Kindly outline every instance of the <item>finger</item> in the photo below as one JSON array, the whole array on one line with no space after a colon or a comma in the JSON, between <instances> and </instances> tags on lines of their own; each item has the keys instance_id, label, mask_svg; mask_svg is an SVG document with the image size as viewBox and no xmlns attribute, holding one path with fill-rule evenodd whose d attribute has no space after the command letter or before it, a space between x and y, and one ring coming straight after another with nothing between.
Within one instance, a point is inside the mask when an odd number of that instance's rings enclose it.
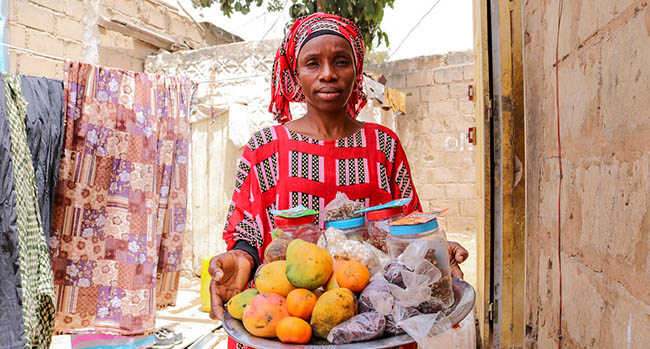
<instances>
[{"instance_id":1,"label":"finger","mask_svg":"<svg viewBox=\"0 0 650 349\"><path fill-rule=\"evenodd\" d=\"M449 246L453 254L454 258L456 262L461 263L463 262L468 258L469 254L468 252L463 246L456 242L450 240L449 245Z\"/></svg>"},{"instance_id":2,"label":"finger","mask_svg":"<svg viewBox=\"0 0 650 349\"><path fill-rule=\"evenodd\" d=\"M212 275L212 280L216 282L222 282L225 274L221 268L217 268Z\"/></svg>"},{"instance_id":3,"label":"finger","mask_svg":"<svg viewBox=\"0 0 650 349\"><path fill-rule=\"evenodd\" d=\"M222 263L223 263L221 255L220 255L213 257L210 262L209 269L209 271L208 269L210 275L213 279L217 278L219 281L223 276Z\"/></svg>"},{"instance_id":4,"label":"finger","mask_svg":"<svg viewBox=\"0 0 650 349\"><path fill-rule=\"evenodd\" d=\"M217 286L216 282L212 279L210 286L210 299L211 303L210 318L217 320L223 320L224 311L223 304L222 300L220 296L217 292Z\"/></svg>"},{"instance_id":5,"label":"finger","mask_svg":"<svg viewBox=\"0 0 650 349\"><path fill-rule=\"evenodd\" d=\"M462 263L463 262L467 259L469 255L468 251L461 246L459 244L459 248L456 250L455 257L455 258L458 263Z\"/></svg>"},{"instance_id":6,"label":"finger","mask_svg":"<svg viewBox=\"0 0 650 349\"><path fill-rule=\"evenodd\" d=\"M462 279L464 279L464 274L458 265L455 265L451 267L451 273L452 277Z\"/></svg>"}]
</instances>

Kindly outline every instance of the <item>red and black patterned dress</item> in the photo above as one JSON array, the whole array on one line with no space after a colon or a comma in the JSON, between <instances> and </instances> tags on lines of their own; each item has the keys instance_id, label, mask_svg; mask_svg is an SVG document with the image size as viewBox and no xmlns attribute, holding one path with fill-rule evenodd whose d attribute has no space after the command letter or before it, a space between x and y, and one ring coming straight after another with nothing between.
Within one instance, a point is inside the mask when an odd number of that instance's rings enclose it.
<instances>
[{"instance_id":1,"label":"red and black patterned dress","mask_svg":"<svg viewBox=\"0 0 650 349\"><path fill-rule=\"evenodd\" d=\"M350 199L364 202L366 207L382 204L398 198L413 198L405 211L410 212L420 209L420 203L411 179L407 158L396 134L391 130L378 124L366 123L361 129L349 137L337 140L320 141L297 133L282 125L266 128L256 133L245 148L237 172L233 199L229 209L224 236L230 251L238 241L245 241L257 250L261 261L265 248L271 240L270 232L274 225L271 209L287 209L301 204L306 207L321 211L339 192L344 192ZM321 228L324 224L321 214L319 221Z\"/></svg>"}]
</instances>

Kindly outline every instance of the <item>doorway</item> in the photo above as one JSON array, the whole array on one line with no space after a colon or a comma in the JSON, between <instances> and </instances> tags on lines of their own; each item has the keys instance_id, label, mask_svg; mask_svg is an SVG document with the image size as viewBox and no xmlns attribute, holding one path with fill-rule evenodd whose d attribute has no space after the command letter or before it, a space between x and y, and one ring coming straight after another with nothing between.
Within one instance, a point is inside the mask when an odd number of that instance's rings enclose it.
<instances>
[{"instance_id":1,"label":"doorway","mask_svg":"<svg viewBox=\"0 0 650 349\"><path fill-rule=\"evenodd\" d=\"M504 347L513 348L524 347L525 257L525 127L524 123L522 2L507 0L474 0L474 45L476 110L476 161L478 194L483 203L483 208L479 214L477 237L478 262L477 305L480 333L479 340L482 347Z\"/></svg>"}]
</instances>

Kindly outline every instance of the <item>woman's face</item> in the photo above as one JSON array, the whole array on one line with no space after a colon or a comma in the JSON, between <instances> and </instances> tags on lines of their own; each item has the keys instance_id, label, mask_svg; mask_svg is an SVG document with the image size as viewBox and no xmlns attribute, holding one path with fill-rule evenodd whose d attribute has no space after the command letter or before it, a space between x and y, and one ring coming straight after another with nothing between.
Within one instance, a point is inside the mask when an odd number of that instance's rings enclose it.
<instances>
[{"instance_id":1,"label":"woman's face","mask_svg":"<svg viewBox=\"0 0 650 349\"><path fill-rule=\"evenodd\" d=\"M354 84L356 71L355 71L353 54L349 43L344 39L335 35L322 35L308 41L302 48L298 56L297 69L297 76L304 93L307 103L319 110L326 112L336 112L346 108Z\"/></svg>"}]
</instances>

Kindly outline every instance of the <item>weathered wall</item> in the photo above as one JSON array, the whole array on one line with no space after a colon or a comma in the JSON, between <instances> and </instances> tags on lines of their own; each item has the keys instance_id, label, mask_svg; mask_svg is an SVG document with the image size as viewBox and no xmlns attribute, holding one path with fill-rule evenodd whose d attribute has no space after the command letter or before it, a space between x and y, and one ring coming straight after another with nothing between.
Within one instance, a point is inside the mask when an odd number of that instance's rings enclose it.
<instances>
[{"instance_id":1,"label":"weathered wall","mask_svg":"<svg viewBox=\"0 0 650 349\"><path fill-rule=\"evenodd\" d=\"M474 103L468 99L468 85L473 84L474 74L471 50L440 55L427 56L366 66L366 70L383 74L387 79L387 86L399 89L407 94L407 115L397 118L397 131L409 160L414 182L422 203L424 210L450 209L439 222L447 231L449 239L460 241L470 252L470 259L462 266L467 280L474 284L476 279L476 240L477 198L475 188L474 148L467 140L468 128L475 126Z\"/></svg>"},{"instance_id":2,"label":"weathered wall","mask_svg":"<svg viewBox=\"0 0 650 349\"><path fill-rule=\"evenodd\" d=\"M589 1L573 0L564 2L560 41L559 86L563 164L562 209L562 327L564 347L647 348L650 342L650 260L649 256L650 214L650 44L650 8L647 1ZM557 30L558 1L530 0L524 3L524 28L527 153L527 202L526 319L528 347L551 348L557 345L559 298L557 238L558 208L558 170L556 126L554 55Z\"/></svg>"},{"instance_id":3,"label":"weathered wall","mask_svg":"<svg viewBox=\"0 0 650 349\"><path fill-rule=\"evenodd\" d=\"M120 18L132 24L137 25L153 32L173 37L182 41L190 48L198 48L218 44L232 42L232 39L208 26L203 26L204 33L188 18L180 14L177 8L162 1L152 0L14 0L10 2L9 23L9 44L48 55L141 72L144 70L144 58L157 52L159 47L135 38L97 25L98 16L102 15L108 18ZM20 50L11 49L9 57L10 63L10 72L15 73L62 79L62 61L47 58Z\"/></svg>"}]
</instances>

